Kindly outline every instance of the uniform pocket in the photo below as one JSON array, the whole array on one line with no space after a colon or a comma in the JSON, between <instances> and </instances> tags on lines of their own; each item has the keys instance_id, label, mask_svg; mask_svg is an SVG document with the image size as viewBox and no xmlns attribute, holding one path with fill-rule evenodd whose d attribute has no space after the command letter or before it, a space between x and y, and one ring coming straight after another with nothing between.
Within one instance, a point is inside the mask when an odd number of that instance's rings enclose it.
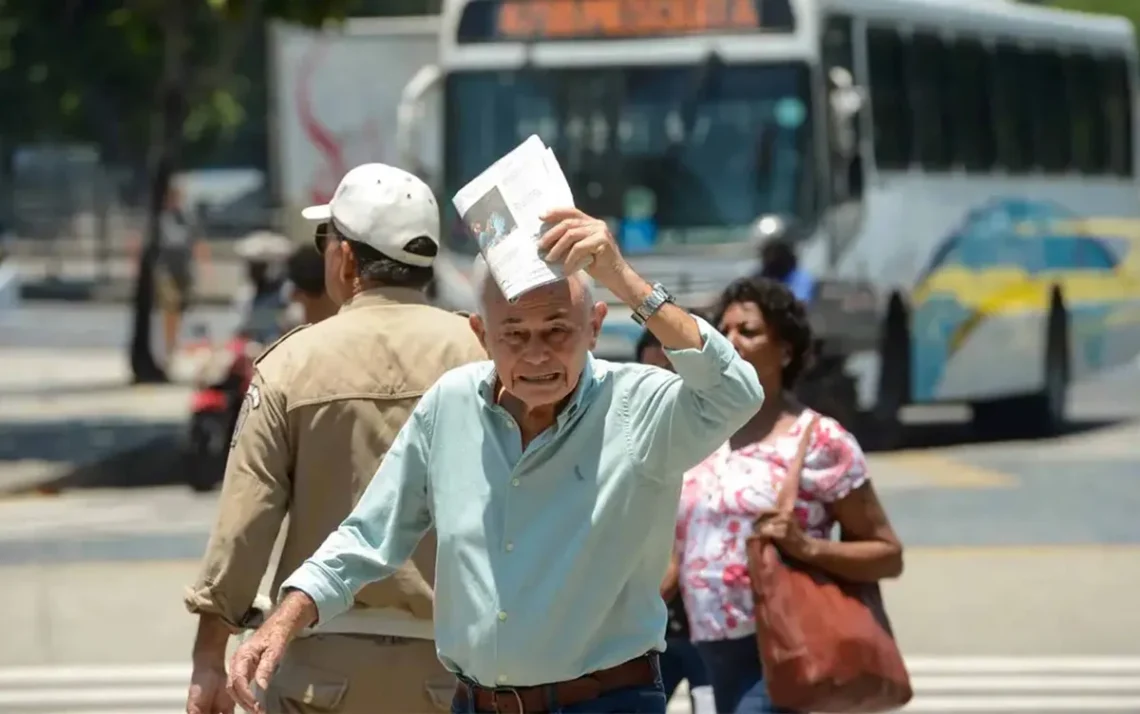
<instances>
[{"instance_id":1,"label":"uniform pocket","mask_svg":"<svg viewBox=\"0 0 1140 714\"><path fill-rule=\"evenodd\" d=\"M323 671L306 665L286 663L274 676L271 688L282 700L304 705L317 711L334 712L339 710L344 700L349 684L347 677Z\"/></svg>"}]
</instances>

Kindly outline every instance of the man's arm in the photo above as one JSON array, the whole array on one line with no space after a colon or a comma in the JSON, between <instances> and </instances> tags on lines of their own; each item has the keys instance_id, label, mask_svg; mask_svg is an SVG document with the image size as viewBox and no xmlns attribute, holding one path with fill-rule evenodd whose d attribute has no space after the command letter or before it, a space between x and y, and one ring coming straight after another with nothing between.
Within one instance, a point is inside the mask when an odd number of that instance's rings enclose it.
<instances>
[{"instance_id":1,"label":"man's arm","mask_svg":"<svg viewBox=\"0 0 1140 714\"><path fill-rule=\"evenodd\" d=\"M400 431L358 504L339 528L328 537L315 554L299 567L282 585L282 590L302 591L313 602L318 622L325 622L350 608L356 592L366 585L393 574L409 557L432 523L429 502L428 466L434 410L438 401L438 384L424 396ZM295 617L311 621L312 609L296 605ZM289 622L292 631L311 622ZM299 599L293 592L285 598L291 602Z\"/></svg>"},{"instance_id":2,"label":"man's arm","mask_svg":"<svg viewBox=\"0 0 1140 714\"><path fill-rule=\"evenodd\" d=\"M742 359L728 340L705 321L672 304L665 304L645 325L659 339L677 374L672 374L659 370L647 370L623 396L631 452L649 475L679 474L700 462L757 412L763 402L764 394L754 368ZM614 293L631 307L638 307L653 288L628 268Z\"/></svg>"},{"instance_id":3,"label":"man's arm","mask_svg":"<svg viewBox=\"0 0 1140 714\"><path fill-rule=\"evenodd\" d=\"M235 429L219 504L219 511L196 582L187 591L184 602L189 611L200 616L198 632L194 648L194 660L199 663L222 662L230 634L238 630L252 603L269 560L289 502L291 470L291 439L283 392L257 372L243 401L241 416Z\"/></svg>"},{"instance_id":4,"label":"man's arm","mask_svg":"<svg viewBox=\"0 0 1140 714\"><path fill-rule=\"evenodd\" d=\"M661 343L679 377L648 367L637 381L620 395L631 453L651 478L681 473L702 460L754 414L763 402L763 392L754 369L740 358L730 343L708 324L672 304L664 304L645 324ZM541 218L552 226L538 242L548 262L561 264L566 275L582 268L633 310L638 309L652 292L652 286L627 264L605 222L588 216L576 208L554 209Z\"/></svg>"}]
</instances>

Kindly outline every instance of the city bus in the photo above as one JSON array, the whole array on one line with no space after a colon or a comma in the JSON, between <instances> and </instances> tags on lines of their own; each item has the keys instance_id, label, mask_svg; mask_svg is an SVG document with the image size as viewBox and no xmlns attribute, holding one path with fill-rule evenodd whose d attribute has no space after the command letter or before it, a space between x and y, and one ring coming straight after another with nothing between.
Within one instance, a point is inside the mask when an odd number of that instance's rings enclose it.
<instances>
[{"instance_id":1,"label":"city bus","mask_svg":"<svg viewBox=\"0 0 1140 714\"><path fill-rule=\"evenodd\" d=\"M998 0L456 0L442 9L439 63L421 71L404 92L399 135L406 156L446 197L532 133L554 149L582 210L610 221L625 252L642 275L670 286L683 306L708 307L726 282L757 270L757 224L777 222L795 242L801 266L818 279L810 306L826 365L851 386L849 407L866 439L890 445L900 435L899 411L908 404L961 403L971 405L979 428L1046 435L1064 426L1067 390L1074 381L1133 360L1140 346L1140 277L1122 239L1074 230L1073 221L1090 218L1132 219L1140 212L1136 167L1137 49L1132 25L1120 18L1080 14ZM438 299L458 309L473 306L469 272L476 246L452 217L439 262ZM598 350L605 357L631 358L638 327L618 308L607 321Z\"/></svg>"}]
</instances>

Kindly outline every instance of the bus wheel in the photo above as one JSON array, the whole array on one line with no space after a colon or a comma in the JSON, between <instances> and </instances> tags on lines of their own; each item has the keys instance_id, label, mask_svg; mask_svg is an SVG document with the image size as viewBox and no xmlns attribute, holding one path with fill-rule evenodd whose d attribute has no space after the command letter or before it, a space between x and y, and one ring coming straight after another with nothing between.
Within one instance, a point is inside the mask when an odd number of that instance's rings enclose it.
<instances>
[{"instance_id":1,"label":"bus wheel","mask_svg":"<svg viewBox=\"0 0 1140 714\"><path fill-rule=\"evenodd\" d=\"M991 439L1012 438L1045 438L1063 433L1067 423L1067 406L1070 377L1068 358L1068 334L1067 313L1059 297L1055 296L1048 321L1046 348L1044 358L1044 377L1041 389L1033 394L974 405L974 429L980 437Z\"/></svg>"},{"instance_id":2,"label":"bus wheel","mask_svg":"<svg viewBox=\"0 0 1140 714\"><path fill-rule=\"evenodd\" d=\"M906 316L902 306L893 305L888 318L880 353L881 359L878 395L875 405L871 410L862 414L857 436L864 449L881 450L899 449L904 443L904 426L901 420L901 410L909 400L910 380L910 339Z\"/></svg>"}]
</instances>

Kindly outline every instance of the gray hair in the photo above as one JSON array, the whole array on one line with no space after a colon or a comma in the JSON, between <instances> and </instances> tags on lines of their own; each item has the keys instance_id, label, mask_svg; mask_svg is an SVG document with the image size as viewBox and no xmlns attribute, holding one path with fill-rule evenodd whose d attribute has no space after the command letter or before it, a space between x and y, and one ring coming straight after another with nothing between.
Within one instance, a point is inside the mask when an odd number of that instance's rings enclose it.
<instances>
[{"instance_id":1,"label":"gray hair","mask_svg":"<svg viewBox=\"0 0 1140 714\"><path fill-rule=\"evenodd\" d=\"M476 313L483 317L486 316L485 294L488 289L492 288L498 291L498 286L494 284L493 278L485 259L481 253L474 258L471 274L475 300ZM594 280L585 272L580 270L564 279L578 281L582 288L584 301L588 308L592 308L595 301Z\"/></svg>"}]
</instances>

